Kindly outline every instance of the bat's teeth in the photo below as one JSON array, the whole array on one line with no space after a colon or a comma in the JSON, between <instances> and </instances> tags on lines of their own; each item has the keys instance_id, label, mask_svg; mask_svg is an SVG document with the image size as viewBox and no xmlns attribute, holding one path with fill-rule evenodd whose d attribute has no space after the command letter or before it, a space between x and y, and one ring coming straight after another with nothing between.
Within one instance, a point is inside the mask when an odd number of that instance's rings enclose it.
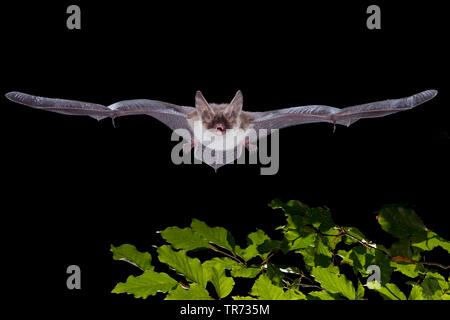
<instances>
[{"instance_id":1,"label":"bat's teeth","mask_svg":"<svg viewBox=\"0 0 450 320\"><path fill-rule=\"evenodd\" d=\"M224 126L222 125L218 125L214 128L216 129L216 133L219 135L221 135L225 134L225 130L226 131Z\"/></svg>"}]
</instances>

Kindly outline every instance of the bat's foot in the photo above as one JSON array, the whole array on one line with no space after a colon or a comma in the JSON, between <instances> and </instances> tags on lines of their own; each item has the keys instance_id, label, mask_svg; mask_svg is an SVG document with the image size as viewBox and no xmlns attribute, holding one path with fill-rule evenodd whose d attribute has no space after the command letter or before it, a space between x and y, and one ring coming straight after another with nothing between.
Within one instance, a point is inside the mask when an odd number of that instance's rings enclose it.
<instances>
[{"instance_id":1,"label":"bat's foot","mask_svg":"<svg viewBox=\"0 0 450 320\"><path fill-rule=\"evenodd\" d=\"M251 143L250 144L247 140L244 144L247 149L249 150L250 154L257 152L257 148L258 149L256 144Z\"/></svg>"},{"instance_id":2,"label":"bat's foot","mask_svg":"<svg viewBox=\"0 0 450 320\"><path fill-rule=\"evenodd\" d=\"M196 143L193 141L185 143L183 145L183 153L189 153L192 149L192 148L196 146Z\"/></svg>"}]
</instances>

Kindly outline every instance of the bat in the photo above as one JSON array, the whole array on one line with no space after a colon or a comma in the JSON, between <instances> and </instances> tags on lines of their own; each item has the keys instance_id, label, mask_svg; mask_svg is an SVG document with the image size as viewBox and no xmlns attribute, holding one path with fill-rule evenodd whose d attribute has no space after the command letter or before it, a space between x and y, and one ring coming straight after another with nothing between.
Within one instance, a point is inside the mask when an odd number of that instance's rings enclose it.
<instances>
[{"instance_id":1,"label":"bat","mask_svg":"<svg viewBox=\"0 0 450 320\"><path fill-rule=\"evenodd\" d=\"M411 109L437 96L437 90L427 90L408 97L397 99L380 101L347 107L341 109L323 105L313 105L293 107L262 112L243 111L243 94L238 90L230 103L208 103L200 91L196 91L195 102L195 107L177 105L155 100L140 99L120 101L107 106L93 103L61 99L40 97L18 92L8 92L5 97L14 102L39 109L70 115L89 116L98 120L111 117L114 125L114 118L130 115L148 115L160 121L174 131L184 139L183 152L188 154L194 147L194 157L216 169L239 158L244 147L248 148L251 153L257 150L256 141L270 134L272 129L279 129L302 124L321 122L349 126L360 119L382 117L402 111Z\"/></svg>"}]
</instances>

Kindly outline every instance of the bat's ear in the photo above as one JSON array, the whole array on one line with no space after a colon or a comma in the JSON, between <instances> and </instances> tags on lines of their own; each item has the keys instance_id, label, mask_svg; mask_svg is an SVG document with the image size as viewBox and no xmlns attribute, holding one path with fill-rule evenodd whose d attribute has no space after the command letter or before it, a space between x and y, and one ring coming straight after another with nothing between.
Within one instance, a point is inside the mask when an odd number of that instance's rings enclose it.
<instances>
[{"instance_id":1,"label":"bat's ear","mask_svg":"<svg viewBox=\"0 0 450 320\"><path fill-rule=\"evenodd\" d=\"M233 99L227 108L225 109L224 114L229 117L234 116L238 116L242 110L243 106L243 96L241 91L239 90L238 90L235 95Z\"/></svg>"},{"instance_id":2,"label":"bat's ear","mask_svg":"<svg viewBox=\"0 0 450 320\"><path fill-rule=\"evenodd\" d=\"M214 116L214 112L212 108L211 108L206 100L202 94L200 90L196 92L195 101L195 106L197 110L197 111L202 118L206 120L213 117Z\"/></svg>"}]
</instances>

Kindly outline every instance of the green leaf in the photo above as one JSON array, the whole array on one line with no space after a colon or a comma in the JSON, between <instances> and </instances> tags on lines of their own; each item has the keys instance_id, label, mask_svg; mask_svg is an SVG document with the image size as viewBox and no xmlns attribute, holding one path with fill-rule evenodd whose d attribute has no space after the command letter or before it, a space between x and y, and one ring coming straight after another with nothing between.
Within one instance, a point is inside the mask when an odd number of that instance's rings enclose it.
<instances>
[{"instance_id":1,"label":"green leaf","mask_svg":"<svg viewBox=\"0 0 450 320\"><path fill-rule=\"evenodd\" d=\"M315 208L312 208L296 200L291 200L285 203L284 203L278 199L275 199L268 205L274 209L282 208L287 218L287 228L297 230L304 226L308 225L312 225L313 227L317 228L322 232L329 229L334 226L330 211L326 208L319 207Z\"/></svg>"},{"instance_id":2,"label":"green leaf","mask_svg":"<svg viewBox=\"0 0 450 320\"><path fill-rule=\"evenodd\" d=\"M231 234L224 228L220 227L216 227L212 228L205 223L197 219L193 219L191 225L192 230L193 230L205 239L210 242L216 245L224 248L232 252L234 251L234 245Z\"/></svg>"},{"instance_id":3,"label":"green leaf","mask_svg":"<svg viewBox=\"0 0 450 320\"><path fill-rule=\"evenodd\" d=\"M355 246L350 251L338 250L338 255L342 257L343 259L341 263L346 264L353 266L354 272L357 273L359 272L364 277L369 275L369 272L367 272L367 268L371 263L375 259L374 250L361 246Z\"/></svg>"},{"instance_id":4,"label":"green leaf","mask_svg":"<svg viewBox=\"0 0 450 320\"><path fill-rule=\"evenodd\" d=\"M314 245L304 249L299 249L296 251L302 255L303 259L308 271L309 271L310 267L317 267L315 266L328 267L332 262L332 257L331 250L323 241L323 237L316 237Z\"/></svg>"},{"instance_id":5,"label":"green leaf","mask_svg":"<svg viewBox=\"0 0 450 320\"><path fill-rule=\"evenodd\" d=\"M428 231L426 235L422 236L421 235L417 235L412 238L412 246L417 247L425 251L429 251L433 249L438 246L442 247L445 250L450 253L450 242L439 236L436 233Z\"/></svg>"},{"instance_id":6,"label":"green leaf","mask_svg":"<svg viewBox=\"0 0 450 320\"><path fill-rule=\"evenodd\" d=\"M291 251L299 249L304 249L314 245L314 244L316 240L316 234L308 232L303 232L299 234L299 236L294 241L289 244L289 251Z\"/></svg>"},{"instance_id":7,"label":"green leaf","mask_svg":"<svg viewBox=\"0 0 450 320\"><path fill-rule=\"evenodd\" d=\"M169 227L162 231L161 232L161 236L176 249L192 250L199 248L210 248L209 242L205 239L199 234L193 231L192 229L188 228L181 229L177 227Z\"/></svg>"},{"instance_id":8,"label":"green leaf","mask_svg":"<svg viewBox=\"0 0 450 320\"><path fill-rule=\"evenodd\" d=\"M254 278L261 272L261 268L259 267L246 267L242 265L237 265L231 269L231 275L234 277L253 278Z\"/></svg>"},{"instance_id":9,"label":"green leaf","mask_svg":"<svg viewBox=\"0 0 450 320\"><path fill-rule=\"evenodd\" d=\"M420 285L422 289L422 293L424 300L435 300L440 299L445 292L449 289L449 285L448 281L446 281L444 277L438 273L434 272L428 272L425 278Z\"/></svg>"},{"instance_id":10,"label":"green leaf","mask_svg":"<svg viewBox=\"0 0 450 320\"><path fill-rule=\"evenodd\" d=\"M249 245L254 245L258 246L263 243L267 240L270 240L270 238L266 235L264 231L258 229L257 231L253 232L248 235L249 243Z\"/></svg>"},{"instance_id":11,"label":"green leaf","mask_svg":"<svg viewBox=\"0 0 450 320\"><path fill-rule=\"evenodd\" d=\"M421 219L416 214L413 210L401 207L395 206L386 207L379 211L379 215L377 216L378 222L381 226L383 230L400 239L407 238L413 235L422 234L426 234L426 228Z\"/></svg>"},{"instance_id":12,"label":"green leaf","mask_svg":"<svg viewBox=\"0 0 450 320\"><path fill-rule=\"evenodd\" d=\"M258 231L248 234L248 244L247 248L243 249L238 246L235 247L236 253L242 258L246 261L259 255L263 260L268 256L269 252L259 251L258 246L262 245L265 241L272 240L261 230L256 230Z\"/></svg>"},{"instance_id":13,"label":"green leaf","mask_svg":"<svg viewBox=\"0 0 450 320\"><path fill-rule=\"evenodd\" d=\"M421 258L421 249L420 249L416 247L412 247L410 241L405 239L403 239L393 244L389 250L390 257L401 256L408 258L412 260L419 261Z\"/></svg>"},{"instance_id":14,"label":"green leaf","mask_svg":"<svg viewBox=\"0 0 450 320\"><path fill-rule=\"evenodd\" d=\"M422 264L415 264L400 262L391 262L391 265L394 269L394 271L398 271L411 278L415 278L426 271Z\"/></svg>"},{"instance_id":15,"label":"green leaf","mask_svg":"<svg viewBox=\"0 0 450 320\"><path fill-rule=\"evenodd\" d=\"M387 283L386 285L382 286L377 291L382 295L385 300L406 300L406 296L405 295L395 284L391 283Z\"/></svg>"},{"instance_id":16,"label":"green leaf","mask_svg":"<svg viewBox=\"0 0 450 320\"><path fill-rule=\"evenodd\" d=\"M289 244L288 239L284 238L280 241L281 240L268 240L264 241L264 243L258 246L258 252L262 254L266 254L267 255L268 253L280 250L284 253L287 253L289 250Z\"/></svg>"},{"instance_id":17,"label":"green leaf","mask_svg":"<svg viewBox=\"0 0 450 320\"><path fill-rule=\"evenodd\" d=\"M417 261L421 259L421 249L415 247L411 247L409 240L401 240L401 241L394 243L389 250L391 256L393 261L390 262L390 266L394 268L394 270L402 273L407 276L412 278L416 278L420 274L425 273L425 268L420 264L416 264L412 261ZM404 261L399 260L395 262L395 259L403 259ZM408 260L413 260L409 263Z\"/></svg>"},{"instance_id":18,"label":"green leaf","mask_svg":"<svg viewBox=\"0 0 450 320\"><path fill-rule=\"evenodd\" d=\"M204 268L211 268L219 264L221 268L225 269L230 270L233 268L242 267L243 265L235 260L232 259L228 257L222 257L220 258L216 257L214 258L206 261L202 264Z\"/></svg>"},{"instance_id":19,"label":"green leaf","mask_svg":"<svg viewBox=\"0 0 450 320\"><path fill-rule=\"evenodd\" d=\"M255 282L251 290L251 295L256 296L263 300L283 300L284 294L283 289L277 286L273 285L270 279L264 275L261 275Z\"/></svg>"},{"instance_id":20,"label":"green leaf","mask_svg":"<svg viewBox=\"0 0 450 320\"><path fill-rule=\"evenodd\" d=\"M289 289L284 292L284 300L306 300L306 296L301 292L299 290L293 289Z\"/></svg>"},{"instance_id":21,"label":"green leaf","mask_svg":"<svg viewBox=\"0 0 450 320\"><path fill-rule=\"evenodd\" d=\"M347 233L360 240L366 239L363 233L358 229L354 227L346 227L344 228ZM344 243L347 244L353 244L359 242L352 237L346 236L344 238Z\"/></svg>"},{"instance_id":22,"label":"green leaf","mask_svg":"<svg viewBox=\"0 0 450 320\"><path fill-rule=\"evenodd\" d=\"M418 285L415 285L411 290L410 295L409 294L408 300L423 300L422 288Z\"/></svg>"},{"instance_id":23,"label":"green leaf","mask_svg":"<svg viewBox=\"0 0 450 320\"><path fill-rule=\"evenodd\" d=\"M365 261L371 261L374 257L368 249L362 246L358 246L353 248L350 252L349 257L353 262L353 266L355 270L360 272L364 274L366 274L366 270L368 265Z\"/></svg>"},{"instance_id":24,"label":"green leaf","mask_svg":"<svg viewBox=\"0 0 450 320\"><path fill-rule=\"evenodd\" d=\"M332 262L332 256L330 248L326 245L324 243L322 238L321 237L317 237L315 246L314 255L314 266L328 267Z\"/></svg>"},{"instance_id":25,"label":"green leaf","mask_svg":"<svg viewBox=\"0 0 450 320\"><path fill-rule=\"evenodd\" d=\"M221 264L216 264L209 269L210 274L209 278L214 287L219 298L220 299L225 297L229 295L233 288L235 284L233 278L225 276L225 271L222 267Z\"/></svg>"},{"instance_id":26,"label":"green leaf","mask_svg":"<svg viewBox=\"0 0 450 320\"><path fill-rule=\"evenodd\" d=\"M233 298L232 296L233 300L257 300L256 298L249 296L233 296Z\"/></svg>"},{"instance_id":27,"label":"green leaf","mask_svg":"<svg viewBox=\"0 0 450 320\"><path fill-rule=\"evenodd\" d=\"M380 268L381 276L381 283L388 283L390 280L393 270L391 266L391 263L388 257L383 253L377 250L375 250L375 260L370 263L376 265ZM382 246L378 246L379 248Z\"/></svg>"},{"instance_id":28,"label":"green leaf","mask_svg":"<svg viewBox=\"0 0 450 320\"><path fill-rule=\"evenodd\" d=\"M313 267L315 266L315 258L316 248L312 247L308 247L310 248L303 249L299 249L297 252L301 254L304 262L306 266L308 271Z\"/></svg>"},{"instance_id":29,"label":"green leaf","mask_svg":"<svg viewBox=\"0 0 450 320\"><path fill-rule=\"evenodd\" d=\"M177 285L177 282L165 273L159 273L152 271L146 271L141 275L137 277L129 276L125 283L118 283L112 291L112 293L124 293L133 294L137 298L146 298L150 295L154 295L158 292L166 292L173 288Z\"/></svg>"},{"instance_id":30,"label":"green leaf","mask_svg":"<svg viewBox=\"0 0 450 320\"><path fill-rule=\"evenodd\" d=\"M348 299L355 299L355 289L352 283L344 275L339 273L339 269L333 266L327 267L329 268L317 267L313 268L312 273L316 281L320 282L322 287L326 289L332 293L338 293L342 295Z\"/></svg>"},{"instance_id":31,"label":"green leaf","mask_svg":"<svg viewBox=\"0 0 450 320\"><path fill-rule=\"evenodd\" d=\"M137 250L135 246L128 244L124 244L116 248L112 244L110 250L113 254L113 260L120 260L125 261L136 266L142 270L146 271L147 270L152 270L155 268L151 264L151 257L150 253L146 252L141 252Z\"/></svg>"},{"instance_id":32,"label":"green leaf","mask_svg":"<svg viewBox=\"0 0 450 320\"><path fill-rule=\"evenodd\" d=\"M160 261L167 264L174 269L179 273L185 276L187 280L192 281L198 283L200 287L205 288L207 282L208 274L206 270L204 270L200 262L197 258L191 258L187 256L185 251L176 251L172 250L170 246L166 245L157 248L158 256Z\"/></svg>"},{"instance_id":33,"label":"green leaf","mask_svg":"<svg viewBox=\"0 0 450 320\"><path fill-rule=\"evenodd\" d=\"M337 229L332 228L324 232L324 234L326 234L329 236L323 236L321 237L324 244L330 248L330 249L334 250L338 244L342 241L342 236L339 235L339 230ZM329 235L335 235L334 237Z\"/></svg>"},{"instance_id":34,"label":"green leaf","mask_svg":"<svg viewBox=\"0 0 450 320\"><path fill-rule=\"evenodd\" d=\"M280 267L269 262L267 265L266 276L271 279L272 283L277 286L281 287L285 286L284 285L282 280L284 276L282 272L280 271Z\"/></svg>"},{"instance_id":35,"label":"green leaf","mask_svg":"<svg viewBox=\"0 0 450 320\"><path fill-rule=\"evenodd\" d=\"M180 286L177 286L175 290L170 290L165 300L214 300L209 296L208 291L199 285L194 283L192 284L191 284L189 289L185 289Z\"/></svg>"},{"instance_id":36,"label":"green leaf","mask_svg":"<svg viewBox=\"0 0 450 320\"><path fill-rule=\"evenodd\" d=\"M369 289L373 290L377 290L381 289L381 283L375 280L372 281L368 282L367 281L366 285Z\"/></svg>"},{"instance_id":37,"label":"green leaf","mask_svg":"<svg viewBox=\"0 0 450 320\"><path fill-rule=\"evenodd\" d=\"M296 290L289 290L284 292L282 288L274 285L270 279L266 275L262 274L256 281L251 290L251 295L256 296L262 300L296 300L305 299L305 296L300 292Z\"/></svg>"},{"instance_id":38,"label":"green leaf","mask_svg":"<svg viewBox=\"0 0 450 320\"><path fill-rule=\"evenodd\" d=\"M365 291L364 287L360 281L358 279L358 285L356 293L356 300L360 300L364 297Z\"/></svg>"},{"instance_id":39,"label":"green leaf","mask_svg":"<svg viewBox=\"0 0 450 320\"><path fill-rule=\"evenodd\" d=\"M217 265L224 269L231 270L231 275L234 277L255 278L261 271L261 266L250 266L248 267L243 264L236 261L227 257L221 258L214 258L203 263L203 268L211 268Z\"/></svg>"},{"instance_id":40,"label":"green leaf","mask_svg":"<svg viewBox=\"0 0 450 320\"><path fill-rule=\"evenodd\" d=\"M343 258L341 263L345 263L353 266L355 272L360 273L364 277L368 276L373 272L368 272L367 270L370 265L375 265L380 268L381 276L381 283L388 283L393 270L389 258L382 252L378 250L373 249L369 249L361 246L353 247L350 251L339 250L337 254Z\"/></svg>"},{"instance_id":41,"label":"green leaf","mask_svg":"<svg viewBox=\"0 0 450 320\"><path fill-rule=\"evenodd\" d=\"M307 297L308 300L342 300L342 298L337 294L332 294L325 290L321 290L323 291L314 291L309 293Z\"/></svg>"},{"instance_id":42,"label":"green leaf","mask_svg":"<svg viewBox=\"0 0 450 320\"><path fill-rule=\"evenodd\" d=\"M351 251L339 250L338 249L337 255L341 257L342 259L341 263L345 264L349 264L349 265L353 266L353 261L350 257L350 255Z\"/></svg>"}]
</instances>

